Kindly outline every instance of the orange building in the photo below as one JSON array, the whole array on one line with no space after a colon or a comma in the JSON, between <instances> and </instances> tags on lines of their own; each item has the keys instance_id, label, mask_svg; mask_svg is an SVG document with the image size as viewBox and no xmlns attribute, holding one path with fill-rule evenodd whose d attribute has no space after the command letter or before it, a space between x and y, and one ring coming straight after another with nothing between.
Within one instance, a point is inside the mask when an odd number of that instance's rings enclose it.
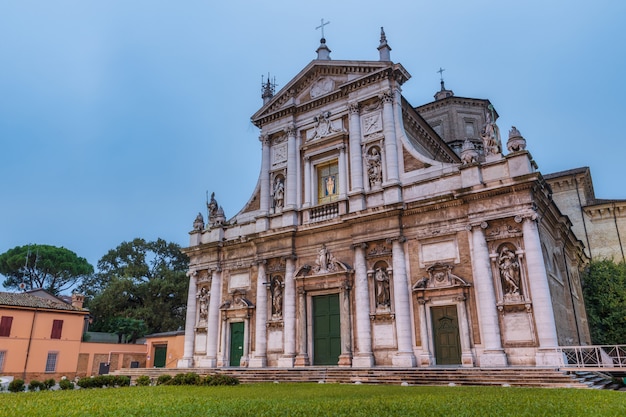
<instances>
[{"instance_id":1,"label":"orange building","mask_svg":"<svg viewBox=\"0 0 626 417\"><path fill-rule=\"evenodd\" d=\"M149 368L176 368L178 360L183 357L184 345L184 330L182 331L175 331L153 334L145 336L147 358L145 367Z\"/></svg>"},{"instance_id":2,"label":"orange building","mask_svg":"<svg viewBox=\"0 0 626 417\"><path fill-rule=\"evenodd\" d=\"M71 304L42 290L37 290L27 293L12 293L0 292L0 375L13 376L27 381L53 378L57 380L64 376L70 378L106 373L124 367L146 367L146 345L138 345L103 343L85 343L81 341L85 330L89 312L82 308L83 296L73 295Z\"/></svg>"}]
</instances>

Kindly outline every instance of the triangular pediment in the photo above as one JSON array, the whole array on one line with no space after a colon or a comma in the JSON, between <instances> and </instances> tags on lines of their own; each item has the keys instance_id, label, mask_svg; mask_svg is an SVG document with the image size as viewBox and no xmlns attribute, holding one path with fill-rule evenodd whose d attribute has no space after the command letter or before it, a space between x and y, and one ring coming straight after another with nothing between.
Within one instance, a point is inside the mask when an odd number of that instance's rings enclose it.
<instances>
[{"instance_id":1,"label":"triangular pediment","mask_svg":"<svg viewBox=\"0 0 626 417\"><path fill-rule=\"evenodd\" d=\"M252 116L252 122L261 127L269 117L271 120L291 112L301 106L316 107L317 101L320 105L344 96L356 88L363 87L395 72L400 72L400 82L407 80L410 76L402 66L391 62L371 61L336 61L314 60L270 99L264 106Z\"/></svg>"}]
</instances>

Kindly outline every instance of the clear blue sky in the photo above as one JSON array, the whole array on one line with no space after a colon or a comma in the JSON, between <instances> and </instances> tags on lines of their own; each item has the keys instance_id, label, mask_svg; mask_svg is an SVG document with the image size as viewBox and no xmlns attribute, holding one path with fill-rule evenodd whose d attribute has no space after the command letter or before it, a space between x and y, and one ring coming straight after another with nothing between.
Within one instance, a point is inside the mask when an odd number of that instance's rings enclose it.
<instances>
[{"instance_id":1,"label":"clear blue sky","mask_svg":"<svg viewBox=\"0 0 626 417\"><path fill-rule=\"evenodd\" d=\"M0 253L19 245L34 243L67 247L94 264L110 249L137 236L150 240L160 237L186 247L196 213L205 211L205 193L214 191L228 218L240 210L254 190L260 166L258 132L249 118L261 105L261 76L269 72L281 88L316 56L320 35L315 29L321 18L331 22L324 31L333 60L377 60L380 25L385 27L393 61L402 63L413 77L404 85L403 93L414 106L431 101L440 84L437 70L443 66L446 85L458 96L490 99L500 114L499 125L505 135L512 124L521 131L541 171L546 173L590 165L598 198L626 198L626 135L623 127L626 65L626 2L615 0L578 1L570 0L508 2L498 1L291 1L25 0L1 0L0 9Z\"/></svg>"}]
</instances>

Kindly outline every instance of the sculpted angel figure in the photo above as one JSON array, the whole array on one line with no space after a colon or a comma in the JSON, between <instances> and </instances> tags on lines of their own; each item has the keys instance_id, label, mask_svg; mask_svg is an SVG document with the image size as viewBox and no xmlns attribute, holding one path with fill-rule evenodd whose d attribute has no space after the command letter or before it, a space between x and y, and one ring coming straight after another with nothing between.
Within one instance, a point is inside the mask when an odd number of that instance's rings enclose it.
<instances>
[{"instance_id":1,"label":"sculpted angel figure","mask_svg":"<svg viewBox=\"0 0 626 417\"><path fill-rule=\"evenodd\" d=\"M519 294L520 286L520 268L519 263L515 254L509 247L505 247L501 252L498 258L499 269L503 287L505 294L510 295L514 295Z\"/></svg>"}]
</instances>

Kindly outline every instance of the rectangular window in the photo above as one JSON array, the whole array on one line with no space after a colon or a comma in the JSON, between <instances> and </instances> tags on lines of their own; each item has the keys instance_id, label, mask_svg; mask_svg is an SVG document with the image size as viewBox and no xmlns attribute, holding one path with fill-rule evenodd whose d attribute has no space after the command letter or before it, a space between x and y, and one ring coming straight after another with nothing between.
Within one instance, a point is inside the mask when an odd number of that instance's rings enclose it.
<instances>
[{"instance_id":1,"label":"rectangular window","mask_svg":"<svg viewBox=\"0 0 626 417\"><path fill-rule=\"evenodd\" d=\"M54 320L53 323L51 335L51 339L61 339L62 330L63 326L63 320Z\"/></svg>"},{"instance_id":2,"label":"rectangular window","mask_svg":"<svg viewBox=\"0 0 626 417\"><path fill-rule=\"evenodd\" d=\"M49 352L47 357L46 364L45 372L49 373L51 372L55 372L56 368L58 352Z\"/></svg>"},{"instance_id":3,"label":"rectangular window","mask_svg":"<svg viewBox=\"0 0 626 417\"><path fill-rule=\"evenodd\" d=\"M0 372L4 371L3 370L4 360L5 362L6 351L0 351Z\"/></svg>"},{"instance_id":4,"label":"rectangular window","mask_svg":"<svg viewBox=\"0 0 626 417\"><path fill-rule=\"evenodd\" d=\"M3 316L0 320L0 337L9 337L10 335L12 324L13 317L11 316Z\"/></svg>"},{"instance_id":5,"label":"rectangular window","mask_svg":"<svg viewBox=\"0 0 626 417\"><path fill-rule=\"evenodd\" d=\"M467 137L469 138L473 138L475 134L475 131L473 122L465 122L465 132Z\"/></svg>"},{"instance_id":6,"label":"rectangular window","mask_svg":"<svg viewBox=\"0 0 626 417\"><path fill-rule=\"evenodd\" d=\"M332 202L337 200L339 193L338 162L334 161L327 164L317 166L318 194L318 204L323 204Z\"/></svg>"}]
</instances>

